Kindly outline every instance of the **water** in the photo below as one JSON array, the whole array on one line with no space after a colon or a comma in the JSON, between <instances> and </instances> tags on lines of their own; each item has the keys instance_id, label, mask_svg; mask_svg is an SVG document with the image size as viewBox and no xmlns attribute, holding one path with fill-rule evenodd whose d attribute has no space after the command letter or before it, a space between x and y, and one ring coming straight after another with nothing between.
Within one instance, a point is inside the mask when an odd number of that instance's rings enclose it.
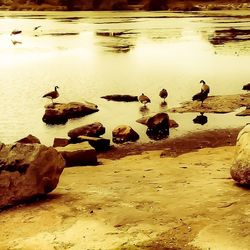
<instances>
[{"instance_id":1,"label":"water","mask_svg":"<svg viewBox=\"0 0 250 250\"><path fill-rule=\"evenodd\" d=\"M39 138L44 144L51 145L54 137L66 137L68 131L72 128L97 121L102 122L106 128L105 137L110 138L112 129L118 125L124 124L131 125L141 136L140 142L149 140L145 133L146 127L134 121L142 116L139 103L120 103L104 100L99 97L109 94L122 94L139 95L143 92L151 98L148 114L153 114L163 110L160 106L159 92L163 87L169 91L168 108L174 107L187 100L200 89L199 80L204 79L210 86L212 95L243 93L242 85L249 82L250 48L249 34L244 34L233 39L226 40L221 43L212 42L222 34L216 32L233 28L243 30L250 30L250 14L243 11L228 11L224 12L176 13L158 12L0 12L0 68L1 72L0 85L0 112L1 116L0 129L0 140L6 143L11 143L31 133ZM49 126L43 123L44 106L50 102L42 97L47 92L53 90L55 85L60 86L58 102L81 101L87 100L98 105L100 111L85 117L71 120L65 125ZM194 124L192 120L198 115L194 113L184 114L170 114L170 118L176 120L180 126L170 132L170 137L191 131L215 128L234 127L243 125L250 119L246 117L236 117L235 113L227 114L204 114L208 117L208 121L205 125ZM9 35L15 29L19 29L23 32L18 35ZM35 26L42 26L35 31Z\"/></svg>"}]
</instances>

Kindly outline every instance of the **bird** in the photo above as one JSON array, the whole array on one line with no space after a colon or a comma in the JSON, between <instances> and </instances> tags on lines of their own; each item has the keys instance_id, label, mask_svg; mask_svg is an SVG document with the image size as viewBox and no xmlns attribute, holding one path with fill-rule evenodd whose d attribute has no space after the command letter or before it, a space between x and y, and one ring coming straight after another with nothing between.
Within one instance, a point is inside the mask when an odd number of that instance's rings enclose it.
<instances>
[{"instance_id":1,"label":"bird","mask_svg":"<svg viewBox=\"0 0 250 250\"><path fill-rule=\"evenodd\" d=\"M159 96L164 99L164 103L166 98L167 98L168 94L168 93L166 89L162 89L159 93Z\"/></svg>"},{"instance_id":2,"label":"bird","mask_svg":"<svg viewBox=\"0 0 250 250\"><path fill-rule=\"evenodd\" d=\"M146 104L151 102L149 98L150 97L148 97L142 93L138 98L139 102L141 102L144 106L145 108L146 106Z\"/></svg>"},{"instance_id":3,"label":"bird","mask_svg":"<svg viewBox=\"0 0 250 250\"><path fill-rule=\"evenodd\" d=\"M43 99L45 97L51 99L52 100L52 104L54 104L53 101L53 99L55 99L59 97L59 92L56 90L60 87L56 86L55 85L55 90L48 93L43 96Z\"/></svg>"},{"instance_id":4,"label":"bird","mask_svg":"<svg viewBox=\"0 0 250 250\"><path fill-rule=\"evenodd\" d=\"M41 26L40 25L35 27L34 26L34 30L36 30L40 28Z\"/></svg>"},{"instance_id":5,"label":"bird","mask_svg":"<svg viewBox=\"0 0 250 250\"><path fill-rule=\"evenodd\" d=\"M11 34L12 35L16 35L22 33L22 31L20 30L16 30L16 29L12 31Z\"/></svg>"},{"instance_id":6,"label":"bird","mask_svg":"<svg viewBox=\"0 0 250 250\"><path fill-rule=\"evenodd\" d=\"M201 101L201 106L203 106L203 103L206 98L207 98L210 91L210 89L208 85L206 84L204 80L202 80L199 82L203 84L201 88L201 91L193 96L192 98L193 102L195 100Z\"/></svg>"}]
</instances>

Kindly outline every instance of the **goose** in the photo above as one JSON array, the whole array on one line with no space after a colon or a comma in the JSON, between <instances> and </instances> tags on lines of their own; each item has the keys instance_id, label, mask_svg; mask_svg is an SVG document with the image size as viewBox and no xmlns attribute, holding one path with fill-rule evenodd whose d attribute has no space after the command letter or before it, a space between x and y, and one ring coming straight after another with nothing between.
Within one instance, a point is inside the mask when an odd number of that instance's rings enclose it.
<instances>
[{"instance_id":1,"label":"goose","mask_svg":"<svg viewBox=\"0 0 250 250\"><path fill-rule=\"evenodd\" d=\"M145 108L146 104L151 102L149 98L150 97L148 97L142 93L138 98L139 102L141 102L144 106Z\"/></svg>"},{"instance_id":2,"label":"goose","mask_svg":"<svg viewBox=\"0 0 250 250\"><path fill-rule=\"evenodd\" d=\"M56 90L60 87L56 86L55 85L55 90L48 93L43 96L43 99L45 97L51 99L52 100L52 104L55 104L53 103L53 99L54 99L58 98L59 94L60 93Z\"/></svg>"},{"instance_id":3,"label":"goose","mask_svg":"<svg viewBox=\"0 0 250 250\"><path fill-rule=\"evenodd\" d=\"M210 89L208 85L206 84L204 80L202 80L199 82L203 84L201 88L201 91L193 96L192 98L193 102L195 100L201 101L201 106L203 106L203 103L204 101L207 97L210 91Z\"/></svg>"},{"instance_id":4,"label":"goose","mask_svg":"<svg viewBox=\"0 0 250 250\"><path fill-rule=\"evenodd\" d=\"M164 103L166 98L167 98L168 94L168 93L166 89L162 89L159 93L159 96L164 99Z\"/></svg>"}]
</instances>

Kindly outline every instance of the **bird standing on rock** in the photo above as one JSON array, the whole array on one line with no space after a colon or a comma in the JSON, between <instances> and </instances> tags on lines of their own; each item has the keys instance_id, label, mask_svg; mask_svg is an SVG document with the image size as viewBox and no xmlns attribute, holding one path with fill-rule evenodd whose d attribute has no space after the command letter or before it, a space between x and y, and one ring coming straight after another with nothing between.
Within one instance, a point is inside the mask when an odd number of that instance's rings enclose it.
<instances>
[{"instance_id":1,"label":"bird standing on rock","mask_svg":"<svg viewBox=\"0 0 250 250\"><path fill-rule=\"evenodd\" d=\"M144 106L145 108L146 106L146 104L151 102L149 98L150 97L148 97L142 93L138 98L139 102L141 102Z\"/></svg>"},{"instance_id":2,"label":"bird standing on rock","mask_svg":"<svg viewBox=\"0 0 250 250\"><path fill-rule=\"evenodd\" d=\"M55 85L55 90L48 93L43 96L43 99L45 97L52 100L52 104L54 104L53 101L53 99L55 99L59 97L59 92L56 90L60 87L56 86Z\"/></svg>"},{"instance_id":3,"label":"bird standing on rock","mask_svg":"<svg viewBox=\"0 0 250 250\"><path fill-rule=\"evenodd\" d=\"M167 98L168 94L168 93L166 89L162 89L159 94L160 97L164 99L164 103L166 98Z\"/></svg>"},{"instance_id":4,"label":"bird standing on rock","mask_svg":"<svg viewBox=\"0 0 250 250\"><path fill-rule=\"evenodd\" d=\"M203 106L203 103L204 101L207 97L210 91L210 89L208 85L206 84L204 80L202 80L199 82L203 84L201 88L201 91L193 96L192 98L193 102L195 100L201 101L201 106Z\"/></svg>"}]
</instances>

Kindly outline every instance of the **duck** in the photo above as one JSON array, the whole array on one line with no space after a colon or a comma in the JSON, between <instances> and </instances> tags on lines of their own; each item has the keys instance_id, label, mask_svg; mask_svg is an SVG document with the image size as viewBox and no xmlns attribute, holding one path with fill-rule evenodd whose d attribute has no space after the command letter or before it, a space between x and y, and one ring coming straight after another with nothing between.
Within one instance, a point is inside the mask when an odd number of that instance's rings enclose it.
<instances>
[{"instance_id":1,"label":"duck","mask_svg":"<svg viewBox=\"0 0 250 250\"><path fill-rule=\"evenodd\" d=\"M166 89L162 89L159 93L159 95L162 99L163 97L164 103L166 98L167 98L168 94L168 93Z\"/></svg>"},{"instance_id":2,"label":"duck","mask_svg":"<svg viewBox=\"0 0 250 250\"><path fill-rule=\"evenodd\" d=\"M141 102L144 106L145 108L146 106L146 104L151 102L152 101L148 98L150 97L148 97L142 93L138 98L139 102Z\"/></svg>"},{"instance_id":3,"label":"duck","mask_svg":"<svg viewBox=\"0 0 250 250\"><path fill-rule=\"evenodd\" d=\"M201 106L203 106L203 103L206 98L207 98L210 91L210 87L208 86L204 80L202 80L199 82L203 84L201 88L201 91L193 96L192 98L193 102L195 100L201 101Z\"/></svg>"},{"instance_id":4,"label":"duck","mask_svg":"<svg viewBox=\"0 0 250 250\"><path fill-rule=\"evenodd\" d=\"M56 90L60 87L56 86L55 85L55 90L48 93L44 95L43 96L44 99L45 97L52 100L52 105L53 103L54 105L53 100L59 97L59 92Z\"/></svg>"}]
</instances>

